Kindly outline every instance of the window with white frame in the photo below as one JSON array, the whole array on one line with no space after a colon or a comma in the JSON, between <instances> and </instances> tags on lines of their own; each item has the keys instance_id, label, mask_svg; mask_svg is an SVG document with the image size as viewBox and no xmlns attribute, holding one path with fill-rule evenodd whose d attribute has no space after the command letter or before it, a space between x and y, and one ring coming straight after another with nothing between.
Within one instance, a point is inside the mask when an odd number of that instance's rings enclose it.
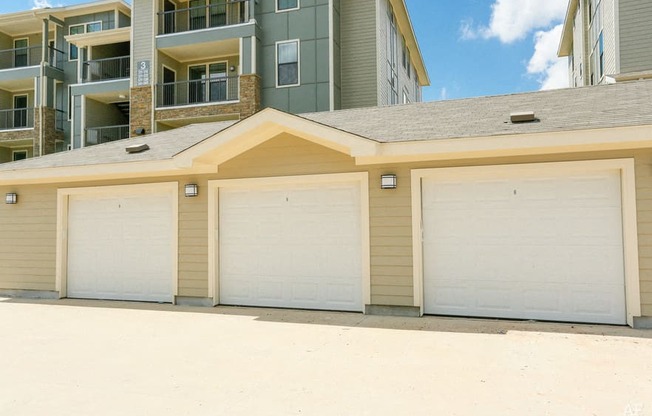
<instances>
[{"instance_id":1,"label":"window with white frame","mask_svg":"<svg viewBox=\"0 0 652 416\"><path fill-rule=\"evenodd\" d=\"M276 47L277 77L277 87L295 86L300 84L300 61L299 40L290 40L292 41L277 42Z\"/></svg>"},{"instance_id":2,"label":"window with white frame","mask_svg":"<svg viewBox=\"0 0 652 416\"><path fill-rule=\"evenodd\" d=\"M75 25L71 25L69 28L69 35L76 35L80 34L97 32L102 31L102 23L103 22L99 21ZM78 47L72 44L69 44L69 61L76 60L79 58Z\"/></svg>"},{"instance_id":3,"label":"window with white frame","mask_svg":"<svg viewBox=\"0 0 652 416\"><path fill-rule=\"evenodd\" d=\"M276 10L277 12L282 11L287 11L299 9L300 5L299 4L299 0L276 0Z\"/></svg>"},{"instance_id":4,"label":"window with white frame","mask_svg":"<svg viewBox=\"0 0 652 416\"><path fill-rule=\"evenodd\" d=\"M398 59L397 42L397 29L394 14L391 5L388 4L388 30L387 61L388 75L387 73L388 85L388 94L389 104L398 104L398 78L397 63Z\"/></svg>"}]
</instances>

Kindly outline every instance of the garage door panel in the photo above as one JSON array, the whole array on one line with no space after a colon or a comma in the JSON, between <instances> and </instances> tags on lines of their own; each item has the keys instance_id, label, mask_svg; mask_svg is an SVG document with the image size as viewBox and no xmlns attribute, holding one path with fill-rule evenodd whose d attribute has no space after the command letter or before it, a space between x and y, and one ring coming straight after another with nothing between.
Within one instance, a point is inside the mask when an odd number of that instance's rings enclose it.
<instances>
[{"instance_id":1,"label":"garage door panel","mask_svg":"<svg viewBox=\"0 0 652 416\"><path fill-rule=\"evenodd\" d=\"M359 184L290 185L267 189L250 189L228 188L219 190L219 212L218 216L220 303L241 305L343 310L362 310L361 283L362 278L360 202Z\"/></svg>"},{"instance_id":2,"label":"garage door panel","mask_svg":"<svg viewBox=\"0 0 652 416\"><path fill-rule=\"evenodd\" d=\"M68 273L67 280L69 297L124 300L163 301L172 301L173 234L172 194L147 192L137 195L113 191L111 196L94 194L69 196L68 218Z\"/></svg>"},{"instance_id":3,"label":"garage door panel","mask_svg":"<svg viewBox=\"0 0 652 416\"><path fill-rule=\"evenodd\" d=\"M602 171L595 173L554 174L527 178L510 178L508 173L500 173L498 179L487 178L491 174L471 175L458 179L422 178L422 189L424 292L424 309L426 313L478 316L614 323L625 323L624 279L620 179L618 171Z\"/></svg>"}]
</instances>

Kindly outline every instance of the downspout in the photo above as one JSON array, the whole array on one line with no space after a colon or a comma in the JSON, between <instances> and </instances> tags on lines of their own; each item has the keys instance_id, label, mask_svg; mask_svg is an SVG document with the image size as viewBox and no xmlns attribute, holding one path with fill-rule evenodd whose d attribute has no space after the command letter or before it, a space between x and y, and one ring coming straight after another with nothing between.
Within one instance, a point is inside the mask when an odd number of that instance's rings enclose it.
<instances>
[{"instance_id":1,"label":"downspout","mask_svg":"<svg viewBox=\"0 0 652 416\"><path fill-rule=\"evenodd\" d=\"M42 54L40 68L40 82L38 102L39 110L39 156L43 156L44 140L43 132L44 128L43 107L46 84L45 79L45 63L47 59L48 43L48 38L49 34L48 27L48 19L43 19L42 42Z\"/></svg>"}]
</instances>

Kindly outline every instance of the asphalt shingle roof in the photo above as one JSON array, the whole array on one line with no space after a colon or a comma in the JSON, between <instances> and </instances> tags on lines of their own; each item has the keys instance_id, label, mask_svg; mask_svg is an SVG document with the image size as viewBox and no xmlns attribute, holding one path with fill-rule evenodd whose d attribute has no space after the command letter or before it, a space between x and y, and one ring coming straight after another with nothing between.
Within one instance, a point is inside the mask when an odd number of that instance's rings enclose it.
<instances>
[{"instance_id":1,"label":"asphalt shingle roof","mask_svg":"<svg viewBox=\"0 0 652 416\"><path fill-rule=\"evenodd\" d=\"M412 104L303 114L298 116L327 126L380 142L418 141L538 133L646 125L652 125L652 80L591 87ZM237 122L224 122L197 124L134 139L128 139L66 152L15 162L0 164L0 172L17 170L56 167L62 167L170 159L181 152L207 139ZM537 122L514 124L510 122L510 112L534 111ZM136 154L127 154L125 150L126 144L147 143L151 150Z\"/></svg>"}]
</instances>

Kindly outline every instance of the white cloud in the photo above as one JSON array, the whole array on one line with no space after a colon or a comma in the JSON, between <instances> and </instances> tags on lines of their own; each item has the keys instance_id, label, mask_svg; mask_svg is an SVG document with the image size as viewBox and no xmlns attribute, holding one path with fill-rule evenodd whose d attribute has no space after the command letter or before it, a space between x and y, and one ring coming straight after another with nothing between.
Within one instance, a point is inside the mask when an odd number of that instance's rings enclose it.
<instances>
[{"instance_id":1,"label":"white cloud","mask_svg":"<svg viewBox=\"0 0 652 416\"><path fill-rule=\"evenodd\" d=\"M568 2L567 0L496 0L492 6L491 18L488 26L474 26L472 19L461 22L460 30L462 39L491 38L497 38L503 43L511 43L523 39L534 30L548 27L555 22L564 18Z\"/></svg>"},{"instance_id":2,"label":"white cloud","mask_svg":"<svg viewBox=\"0 0 652 416\"><path fill-rule=\"evenodd\" d=\"M55 7L61 7L61 4L58 4L54 5L48 0L32 0L33 7L31 8L34 9L50 8Z\"/></svg>"},{"instance_id":3,"label":"white cloud","mask_svg":"<svg viewBox=\"0 0 652 416\"><path fill-rule=\"evenodd\" d=\"M547 31L540 31L536 32L534 37L535 43L535 48L534 53L528 64L527 70L528 74L538 76L542 91L543 90L568 87L568 73L567 58L557 58L557 51L562 32L563 26L564 25L560 24Z\"/></svg>"}]
</instances>

